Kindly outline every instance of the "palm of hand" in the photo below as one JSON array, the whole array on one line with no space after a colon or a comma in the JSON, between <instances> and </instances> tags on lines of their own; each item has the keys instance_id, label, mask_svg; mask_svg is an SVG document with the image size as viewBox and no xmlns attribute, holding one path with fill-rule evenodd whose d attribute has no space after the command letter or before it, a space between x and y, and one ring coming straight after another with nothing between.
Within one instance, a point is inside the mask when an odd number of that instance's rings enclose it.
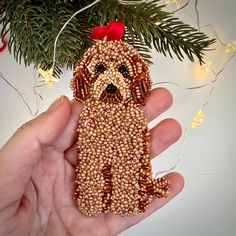
<instances>
[{"instance_id":1,"label":"palm of hand","mask_svg":"<svg viewBox=\"0 0 236 236\"><path fill-rule=\"evenodd\" d=\"M29 155L19 164L23 166L23 173L20 174L19 181L22 176L27 180L21 190L21 184L12 192L14 201L9 202L2 211L0 207L0 217L4 215L4 235L66 235L116 235L127 228L137 223L154 212L166 203L178 193L183 188L183 180L181 176L176 173L169 174L168 178L171 179L171 195L166 199L156 199L148 209L143 213L136 216L129 216L123 217L111 213L107 214L101 214L95 217L89 217L82 214L78 209L73 200L74 172L74 167L76 163L76 153L75 149L76 133L75 134L77 120L81 111L81 105L76 102L72 102L72 107L68 100L64 98L63 105L56 109L62 111L53 111L54 115L47 112L35 121L34 127L35 138L29 137L26 135L32 132L30 125L24 125L14 136L12 142L20 136L23 131L30 141ZM162 125L156 126L152 131L152 146L151 151L153 157L162 151L172 143L177 140L180 135L180 128L176 121L172 120L165 120ZM149 120L154 118L169 107L171 99L169 93L165 90L158 89L152 92L147 105L145 109ZM157 107L155 111L150 112L151 107L153 111L153 103L159 95L163 101L162 107ZM159 134L160 139L155 139L157 131ZM169 127L169 133L165 131L165 127ZM61 119L61 121L55 122L55 118ZM68 114L67 118L64 114ZM44 120L48 120L46 124ZM38 127L42 127L39 131ZM5 150L9 144L7 144Z\"/></svg>"},{"instance_id":2,"label":"palm of hand","mask_svg":"<svg viewBox=\"0 0 236 236\"><path fill-rule=\"evenodd\" d=\"M112 216L102 214L97 217L88 217L79 212L73 200L74 168L66 159L63 152L60 152L49 147L48 150L44 150L44 153L35 169L34 173L25 192L24 196L26 200L22 207L22 211L24 212L25 222L25 226L29 227L29 217L31 214L34 220L30 230L32 235L34 235L39 231L43 235L116 235L112 231L114 227L112 225ZM68 150L69 152L73 150L73 148Z\"/></svg>"}]
</instances>

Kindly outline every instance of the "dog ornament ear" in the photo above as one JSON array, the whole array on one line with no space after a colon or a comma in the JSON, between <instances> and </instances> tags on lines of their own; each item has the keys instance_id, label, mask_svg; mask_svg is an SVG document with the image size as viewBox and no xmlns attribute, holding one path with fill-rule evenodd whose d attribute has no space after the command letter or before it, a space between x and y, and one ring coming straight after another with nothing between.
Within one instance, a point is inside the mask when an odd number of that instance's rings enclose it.
<instances>
[{"instance_id":1,"label":"dog ornament ear","mask_svg":"<svg viewBox=\"0 0 236 236\"><path fill-rule=\"evenodd\" d=\"M90 95L90 83L88 80L89 76L89 72L85 66L82 67L78 65L73 75L73 79L71 81L71 90L72 88L74 98L82 102L86 100Z\"/></svg>"},{"instance_id":2,"label":"dog ornament ear","mask_svg":"<svg viewBox=\"0 0 236 236\"><path fill-rule=\"evenodd\" d=\"M131 86L131 93L135 103L139 104L143 106L145 105L146 99L148 97L150 89L151 89L151 81L149 72L148 67L145 61L139 57L135 56L133 59L133 62L136 67L136 72L134 77L133 82Z\"/></svg>"}]
</instances>

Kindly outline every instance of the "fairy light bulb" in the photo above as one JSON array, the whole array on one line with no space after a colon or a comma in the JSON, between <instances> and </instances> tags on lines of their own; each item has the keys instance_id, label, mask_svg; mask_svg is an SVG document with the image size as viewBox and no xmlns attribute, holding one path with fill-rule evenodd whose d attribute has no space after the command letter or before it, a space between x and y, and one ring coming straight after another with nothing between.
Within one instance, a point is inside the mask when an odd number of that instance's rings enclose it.
<instances>
[{"instance_id":1,"label":"fairy light bulb","mask_svg":"<svg viewBox=\"0 0 236 236\"><path fill-rule=\"evenodd\" d=\"M225 48L225 54L228 54L232 52L232 51L236 51L236 40L234 41L233 41L227 44L227 46Z\"/></svg>"},{"instance_id":2,"label":"fairy light bulb","mask_svg":"<svg viewBox=\"0 0 236 236\"><path fill-rule=\"evenodd\" d=\"M44 81L43 81L47 86L48 88L52 88L54 84L58 82L59 81L58 78L56 78L53 74L53 68L52 68L47 71L44 70L40 68L39 71L38 69L40 75L44 78Z\"/></svg>"},{"instance_id":3,"label":"fairy light bulb","mask_svg":"<svg viewBox=\"0 0 236 236\"><path fill-rule=\"evenodd\" d=\"M212 70L212 61L208 61L208 62L202 65L198 65L196 68L196 77L201 79L205 79L206 75Z\"/></svg>"},{"instance_id":4,"label":"fairy light bulb","mask_svg":"<svg viewBox=\"0 0 236 236\"><path fill-rule=\"evenodd\" d=\"M193 119L192 124L191 123L192 128L196 128L202 124L204 118L204 114L203 110L200 109L196 115Z\"/></svg>"},{"instance_id":5,"label":"fairy light bulb","mask_svg":"<svg viewBox=\"0 0 236 236\"><path fill-rule=\"evenodd\" d=\"M165 4L167 5L175 3L178 10L180 8L182 0L165 0Z\"/></svg>"}]
</instances>

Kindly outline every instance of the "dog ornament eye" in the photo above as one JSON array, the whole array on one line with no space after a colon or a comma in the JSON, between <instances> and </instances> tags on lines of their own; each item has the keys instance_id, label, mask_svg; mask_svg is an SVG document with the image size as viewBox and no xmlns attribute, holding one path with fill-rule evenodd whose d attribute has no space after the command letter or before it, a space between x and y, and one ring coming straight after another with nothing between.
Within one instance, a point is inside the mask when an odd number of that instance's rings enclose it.
<instances>
[{"instance_id":1,"label":"dog ornament eye","mask_svg":"<svg viewBox=\"0 0 236 236\"><path fill-rule=\"evenodd\" d=\"M122 64L120 66L119 64L118 70L120 73L124 75L129 73L128 67L126 65Z\"/></svg>"},{"instance_id":2,"label":"dog ornament eye","mask_svg":"<svg viewBox=\"0 0 236 236\"><path fill-rule=\"evenodd\" d=\"M106 69L105 65L101 63L100 63L96 65L96 72L99 73L103 73Z\"/></svg>"}]
</instances>

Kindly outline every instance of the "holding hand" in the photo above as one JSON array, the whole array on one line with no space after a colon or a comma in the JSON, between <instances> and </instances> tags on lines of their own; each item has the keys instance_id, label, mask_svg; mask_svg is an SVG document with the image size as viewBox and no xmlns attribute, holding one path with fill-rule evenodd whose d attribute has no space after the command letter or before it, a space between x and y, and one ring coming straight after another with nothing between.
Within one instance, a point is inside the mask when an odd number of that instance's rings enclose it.
<instances>
[{"instance_id":1,"label":"holding hand","mask_svg":"<svg viewBox=\"0 0 236 236\"><path fill-rule=\"evenodd\" d=\"M55 235L59 236L70 235L97 235L101 236L106 235L116 235L121 232L144 219L164 205L182 190L183 186L183 179L181 175L177 173L170 173L166 178L170 179L171 183L170 188L170 194L167 198L155 199L146 212L135 216L129 216L123 217L111 213L107 214L101 214L96 217L91 217L83 215L78 209L73 200L74 182L74 170L76 163L76 150L75 148L77 136L76 132L77 122L83 106L77 101L70 102L66 97L62 96L51 105L48 110L29 122L23 125L9 140L0 151L0 235L8 236L45 235ZM151 156L154 157L175 142L181 136L181 129L178 123L172 119L166 119L157 124L151 131ZM172 104L172 97L166 89L160 88L152 90L144 109L148 121L152 120L167 109Z\"/></svg>"}]
</instances>

